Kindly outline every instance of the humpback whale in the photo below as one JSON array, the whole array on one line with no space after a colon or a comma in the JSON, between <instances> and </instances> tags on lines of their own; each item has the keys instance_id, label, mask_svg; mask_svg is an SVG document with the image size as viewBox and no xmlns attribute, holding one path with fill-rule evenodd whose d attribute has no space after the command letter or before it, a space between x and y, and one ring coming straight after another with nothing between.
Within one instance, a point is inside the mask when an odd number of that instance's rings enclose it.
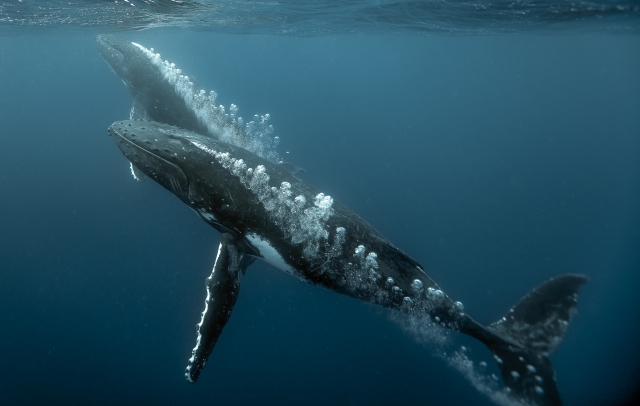
<instances>
[{"instance_id":1,"label":"humpback whale","mask_svg":"<svg viewBox=\"0 0 640 406\"><path fill-rule=\"evenodd\" d=\"M231 105L228 111L217 103L215 92L206 93L192 77L185 75L153 50L111 35L98 35L95 40L100 53L130 91L134 99L130 120L116 121L107 131L129 162L137 180L148 176L175 195L222 235L211 274L206 280L207 297L197 329L197 340L185 372L187 381L197 381L231 314L239 294L242 276L252 263L259 259L303 281L418 318L424 322L463 333L483 342L494 356L509 396L528 404L551 406L562 404L549 356L558 347L576 310L578 290L589 278L576 274L560 275L541 284L526 295L499 320L484 327L468 315L460 302L453 301L426 273L418 262L396 247L364 220L342 204L295 176L299 168L279 161L274 149L276 140L269 138L268 114L246 124L237 114L237 106Z\"/></svg>"},{"instance_id":2,"label":"humpback whale","mask_svg":"<svg viewBox=\"0 0 640 406\"><path fill-rule=\"evenodd\" d=\"M168 124L209 136L243 148L274 162L279 160L275 148L279 140L278 137L272 137L273 127L269 124L270 114L254 115L252 120L245 122L238 114L238 107L233 103L227 109L217 101L217 94L213 91L207 93L192 76L187 75L173 64L162 59L160 54L139 44L108 34L96 35L96 45L102 57L123 82L134 98L130 118L140 118Z\"/></svg>"},{"instance_id":3,"label":"humpback whale","mask_svg":"<svg viewBox=\"0 0 640 406\"><path fill-rule=\"evenodd\" d=\"M231 313L239 293L242 275L254 260L259 259L302 280L348 296L421 318L425 321L472 336L485 344L494 355L509 395L516 399L535 405L561 405L561 400L555 381L555 373L548 357L559 345L575 312L579 287L589 279L577 274L562 275L546 281L522 298L504 317L485 327L471 318L460 303L452 300L425 272L418 262L392 244L369 224L351 210L297 177L289 168L271 162L244 149L205 135L166 124L141 120L116 121L108 130L123 154L136 168L168 190L193 209L204 221L222 234L212 272L206 280L207 295L200 321L197 325L197 340L184 375L189 382L197 381Z\"/></svg>"}]
</instances>

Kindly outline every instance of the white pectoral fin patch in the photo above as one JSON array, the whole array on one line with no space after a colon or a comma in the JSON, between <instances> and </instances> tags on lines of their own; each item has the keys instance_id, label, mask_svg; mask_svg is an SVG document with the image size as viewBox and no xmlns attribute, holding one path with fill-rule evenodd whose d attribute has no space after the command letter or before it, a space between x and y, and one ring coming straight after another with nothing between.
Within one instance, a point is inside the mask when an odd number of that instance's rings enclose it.
<instances>
[{"instance_id":1,"label":"white pectoral fin patch","mask_svg":"<svg viewBox=\"0 0 640 406\"><path fill-rule=\"evenodd\" d=\"M133 178L138 182L144 182L146 178L146 176L143 172L138 169L130 162L130 167Z\"/></svg>"},{"instance_id":2,"label":"white pectoral fin patch","mask_svg":"<svg viewBox=\"0 0 640 406\"><path fill-rule=\"evenodd\" d=\"M251 244L260 254L260 255L263 260L276 268L296 277L298 273L293 267L286 263L282 256L273 246L268 240L254 233L246 235L247 239Z\"/></svg>"}]
</instances>

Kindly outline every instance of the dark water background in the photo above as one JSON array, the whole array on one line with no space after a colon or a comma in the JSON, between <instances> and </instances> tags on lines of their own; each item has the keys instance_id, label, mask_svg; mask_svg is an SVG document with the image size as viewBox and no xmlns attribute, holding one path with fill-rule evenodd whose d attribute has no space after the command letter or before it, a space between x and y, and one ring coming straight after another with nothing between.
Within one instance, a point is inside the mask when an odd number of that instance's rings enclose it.
<instances>
[{"instance_id":1,"label":"dark water background","mask_svg":"<svg viewBox=\"0 0 640 406\"><path fill-rule=\"evenodd\" d=\"M627 401L639 375L640 207L640 36L544 32L512 35L461 36L401 34L300 37L237 35L166 28L119 34L152 48L198 79L205 89L215 89L221 102L238 104L242 116L270 113L286 159L307 169L301 177L353 209L425 266L426 272L481 323L493 322L535 285L557 274L579 271L592 279L583 289L576 315L559 350L551 356L566 405L612 405ZM440 349L421 345L377 308L298 281L260 262L248 269L234 313L197 385L190 385L182 378L205 297L204 281L212 266L219 235L172 195L150 181L139 185L130 176L128 164L105 131L113 121L128 117L132 97L95 50L93 30L20 30L0 38L0 404L125 404L492 405L460 375L431 353ZM469 346L474 360L491 360L484 348L458 337L453 344Z\"/></svg>"}]
</instances>

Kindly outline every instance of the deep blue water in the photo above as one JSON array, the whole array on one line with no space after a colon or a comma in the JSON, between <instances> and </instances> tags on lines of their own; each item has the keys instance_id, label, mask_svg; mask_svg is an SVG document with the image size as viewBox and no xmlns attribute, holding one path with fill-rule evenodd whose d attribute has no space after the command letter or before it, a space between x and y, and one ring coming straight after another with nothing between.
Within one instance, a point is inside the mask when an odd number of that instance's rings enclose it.
<instances>
[{"instance_id":1,"label":"deep blue water","mask_svg":"<svg viewBox=\"0 0 640 406\"><path fill-rule=\"evenodd\" d=\"M566 405L607 405L629 403L640 373L639 320L640 258L640 36L590 32L588 24L575 32L530 31L508 35L419 35L412 30L394 34L372 32L371 26L361 35L277 36L257 30L245 35L168 27L118 34L154 49L195 77L205 89L215 89L224 104L236 103L245 116L268 113L281 140L279 153L306 170L301 177L351 208L426 267L426 272L482 324L497 320L523 295L547 278L566 272L586 273L592 280L581 291L577 313L560 348L551 356ZM243 280L239 300L199 382L191 386L183 378L205 297L204 281L212 266L220 236L181 202L154 182L135 183L125 159L105 130L113 121L129 117L131 96L94 48L95 29L80 27L72 30L4 26L0 53L0 404L241 404L370 405L401 404L492 405L490 401L434 353L440 349L422 344L392 321L386 311L301 282L260 262L251 266ZM469 346L472 359L489 361L490 353L467 339L454 336L452 346Z\"/></svg>"}]
</instances>

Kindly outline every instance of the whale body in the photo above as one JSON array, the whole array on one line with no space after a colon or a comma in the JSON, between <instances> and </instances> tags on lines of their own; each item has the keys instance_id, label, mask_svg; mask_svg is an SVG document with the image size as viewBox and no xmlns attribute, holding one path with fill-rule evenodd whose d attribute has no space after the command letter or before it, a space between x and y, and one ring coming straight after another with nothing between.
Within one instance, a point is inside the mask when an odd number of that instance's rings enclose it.
<instances>
[{"instance_id":1,"label":"whale body","mask_svg":"<svg viewBox=\"0 0 640 406\"><path fill-rule=\"evenodd\" d=\"M108 130L125 157L139 170L175 195L222 235L212 273L206 280L207 293L196 342L184 376L191 382L197 381L231 313L239 293L241 277L253 260L260 259L299 279L358 299L421 318L428 322L469 335L483 342L494 355L510 397L536 405L560 405L561 401L548 355L557 348L575 311L579 287L589 279L585 276L574 274L563 275L544 282L524 297L501 319L487 326L477 323L429 277L418 262L396 247L354 212L295 176L289 168L273 163L246 150L202 134L165 124L141 120L116 121Z\"/></svg>"}]
</instances>

